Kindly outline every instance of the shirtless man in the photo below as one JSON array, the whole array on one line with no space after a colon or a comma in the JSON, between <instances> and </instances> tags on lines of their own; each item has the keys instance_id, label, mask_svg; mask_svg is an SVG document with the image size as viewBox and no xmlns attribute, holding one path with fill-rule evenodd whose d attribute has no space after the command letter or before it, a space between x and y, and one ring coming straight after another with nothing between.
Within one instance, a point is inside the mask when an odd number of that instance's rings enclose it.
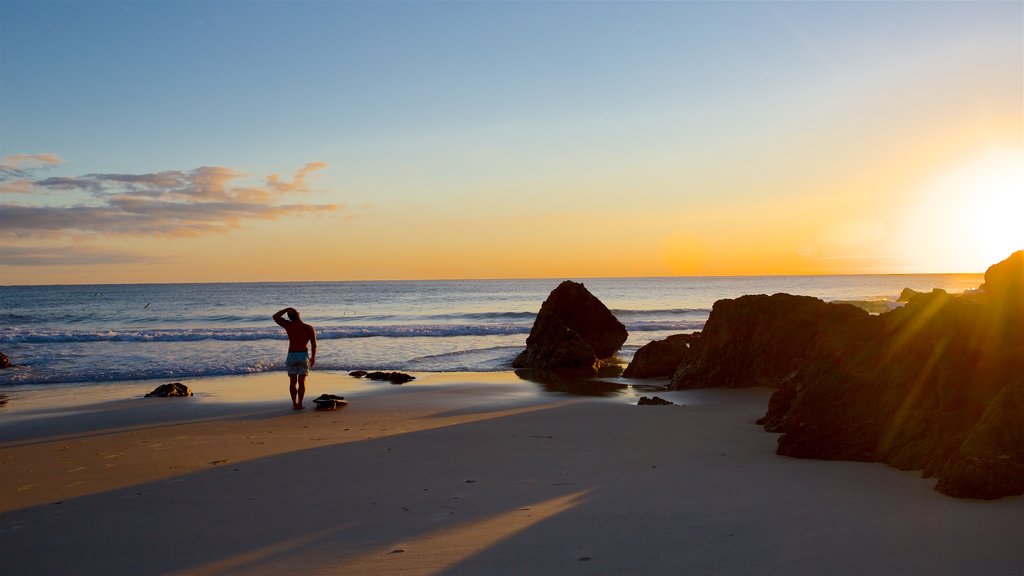
<instances>
[{"instance_id":1,"label":"shirtless man","mask_svg":"<svg viewBox=\"0 0 1024 576\"><path fill-rule=\"evenodd\" d=\"M310 368L314 366L317 349L317 343L315 331L312 326L301 321L299 312L290 307L279 311L273 315L274 321L285 329L288 335L289 341L288 353L285 361L290 383L289 388L294 410L304 409L303 400L305 392L305 381ZM311 350L307 353L307 343ZM287 320L282 317L287 314Z\"/></svg>"}]
</instances>

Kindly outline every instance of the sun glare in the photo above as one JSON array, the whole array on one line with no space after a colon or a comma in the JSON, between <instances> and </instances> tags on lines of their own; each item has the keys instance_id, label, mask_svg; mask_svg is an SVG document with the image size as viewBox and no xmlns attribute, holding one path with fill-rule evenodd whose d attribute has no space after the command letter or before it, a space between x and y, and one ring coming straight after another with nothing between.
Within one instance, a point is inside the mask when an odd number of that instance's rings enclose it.
<instances>
[{"instance_id":1,"label":"sun glare","mask_svg":"<svg viewBox=\"0 0 1024 576\"><path fill-rule=\"evenodd\" d=\"M982 272L989 266L1004 259L1013 252L1024 248L1024 155L1018 150L998 150L965 164L934 180L924 187L919 202L912 207L908 222L905 245L912 254L916 266L931 272Z\"/></svg>"},{"instance_id":2,"label":"sun glare","mask_svg":"<svg viewBox=\"0 0 1024 576\"><path fill-rule=\"evenodd\" d=\"M977 196L967 199L974 209L970 230L974 235L974 242L980 258L988 264L998 262L1017 249L1024 249L1024 162L1020 154L1001 153L986 159L977 166Z\"/></svg>"}]
</instances>

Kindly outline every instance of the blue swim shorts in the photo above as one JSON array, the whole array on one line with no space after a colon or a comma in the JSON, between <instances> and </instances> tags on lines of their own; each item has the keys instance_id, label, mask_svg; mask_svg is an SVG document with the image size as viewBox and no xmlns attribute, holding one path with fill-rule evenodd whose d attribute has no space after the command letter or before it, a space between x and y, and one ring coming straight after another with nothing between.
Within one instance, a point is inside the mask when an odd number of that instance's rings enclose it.
<instances>
[{"instance_id":1,"label":"blue swim shorts","mask_svg":"<svg viewBox=\"0 0 1024 576\"><path fill-rule=\"evenodd\" d=\"M309 375L309 357L307 351L300 351L298 352L288 352L285 363L289 375Z\"/></svg>"}]
</instances>

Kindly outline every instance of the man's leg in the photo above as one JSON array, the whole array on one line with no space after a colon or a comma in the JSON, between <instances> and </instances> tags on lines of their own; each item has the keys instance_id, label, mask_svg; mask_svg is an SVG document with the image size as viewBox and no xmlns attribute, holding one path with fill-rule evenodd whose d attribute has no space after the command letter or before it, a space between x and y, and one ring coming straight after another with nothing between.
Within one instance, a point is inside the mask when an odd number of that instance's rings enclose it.
<instances>
[{"instance_id":1,"label":"man's leg","mask_svg":"<svg viewBox=\"0 0 1024 576\"><path fill-rule=\"evenodd\" d=\"M297 399L297 375L293 374L289 374L289 378L290 382L289 389L293 406L294 407L298 406Z\"/></svg>"},{"instance_id":2,"label":"man's leg","mask_svg":"<svg viewBox=\"0 0 1024 576\"><path fill-rule=\"evenodd\" d=\"M297 406L302 407L305 391L305 387L306 375L301 373L298 377L297 397L298 399Z\"/></svg>"}]
</instances>

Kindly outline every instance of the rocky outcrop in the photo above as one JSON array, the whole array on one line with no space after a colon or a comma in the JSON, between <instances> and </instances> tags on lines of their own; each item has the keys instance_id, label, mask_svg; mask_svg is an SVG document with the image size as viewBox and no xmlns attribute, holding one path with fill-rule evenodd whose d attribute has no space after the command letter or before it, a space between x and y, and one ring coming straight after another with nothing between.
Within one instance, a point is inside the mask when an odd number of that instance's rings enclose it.
<instances>
[{"instance_id":1,"label":"rocky outcrop","mask_svg":"<svg viewBox=\"0 0 1024 576\"><path fill-rule=\"evenodd\" d=\"M993 304L1007 306L1017 311L1024 306L1024 249L1014 253L1005 260L990 267L985 273L985 282L982 287L985 293L993 300Z\"/></svg>"},{"instance_id":2,"label":"rocky outcrop","mask_svg":"<svg viewBox=\"0 0 1024 576\"><path fill-rule=\"evenodd\" d=\"M364 378L376 381L387 381L393 384L398 385L413 381L415 377L405 373L397 372L388 372L378 371L368 372L364 370L358 370L347 373L354 378Z\"/></svg>"},{"instance_id":3,"label":"rocky outcrop","mask_svg":"<svg viewBox=\"0 0 1024 576\"><path fill-rule=\"evenodd\" d=\"M652 378L671 377L681 363L692 363L696 358L699 349L697 345L700 338L700 332L695 333L674 335L662 340L652 341L637 350L632 360L623 373L622 377L633 378Z\"/></svg>"},{"instance_id":4,"label":"rocky outcrop","mask_svg":"<svg viewBox=\"0 0 1024 576\"><path fill-rule=\"evenodd\" d=\"M513 362L513 367L540 370L568 370L594 372L597 368L600 360L609 358L617 352L628 335L625 328L599 299L595 298L580 282L564 281L552 291L541 307L526 343L526 349Z\"/></svg>"},{"instance_id":5,"label":"rocky outcrop","mask_svg":"<svg viewBox=\"0 0 1024 576\"><path fill-rule=\"evenodd\" d=\"M1005 386L987 407L981 418L961 445L946 462L939 472L939 481L935 489L950 496L992 499L1009 495L1024 494L1024 379L1013 384Z\"/></svg>"},{"instance_id":6,"label":"rocky outcrop","mask_svg":"<svg viewBox=\"0 0 1024 576\"><path fill-rule=\"evenodd\" d=\"M872 316L854 305L826 303L813 297L776 294L771 296L751 295L716 302L701 334L694 361L681 363L672 378L671 389L719 387L779 386L803 365L808 356L821 340L830 340L837 329L866 324Z\"/></svg>"},{"instance_id":7,"label":"rocky outcrop","mask_svg":"<svg viewBox=\"0 0 1024 576\"><path fill-rule=\"evenodd\" d=\"M1024 370L1024 341L1018 322L1005 308L1013 295L999 290L987 287L987 300L960 298L941 291L913 295L904 308L837 328L818 340L805 361L778 387L761 422L770 431L783 433L778 444L778 454L809 458L879 461L901 469L921 470L926 477L938 476L937 490L954 496L988 498L1024 493L1024 385L1019 379Z\"/></svg>"},{"instance_id":8,"label":"rocky outcrop","mask_svg":"<svg viewBox=\"0 0 1024 576\"><path fill-rule=\"evenodd\" d=\"M904 288L901 293L897 301L904 303L908 302L915 296L916 296L922 293L910 288Z\"/></svg>"},{"instance_id":9,"label":"rocky outcrop","mask_svg":"<svg viewBox=\"0 0 1024 576\"><path fill-rule=\"evenodd\" d=\"M767 430L780 433L777 454L806 458L877 461L902 469L921 470L925 476L938 478L937 489L952 496L988 498L1024 493L1024 317L1024 252L1019 252L988 270L984 289L960 298L937 289L929 294L905 290L906 306L874 317L855 307L784 294L749 296L716 302L696 347L696 358L680 364L672 380L671 388L774 386L766 415L759 421Z\"/></svg>"},{"instance_id":10,"label":"rocky outcrop","mask_svg":"<svg viewBox=\"0 0 1024 576\"><path fill-rule=\"evenodd\" d=\"M651 397L642 396L638 401L636 405L676 405L672 402L664 399L657 396Z\"/></svg>"},{"instance_id":11,"label":"rocky outcrop","mask_svg":"<svg viewBox=\"0 0 1024 576\"><path fill-rule=\"evenodd\" d=\"M160 385L151 392L145 395L145 397L188 397L193 396L193 394L189 387L179 382Z\"/></svg>"},{"instance_id":12,"label":"rocky outcrop","mask_svg":"<svg viewBox=\"0 0 1024 576\"><path fill-rule=\"evenodd\" d=\"M7 368L11 366L9 359L4 353L0 352L0 369Z\"/></svg>"}]
</instances>

